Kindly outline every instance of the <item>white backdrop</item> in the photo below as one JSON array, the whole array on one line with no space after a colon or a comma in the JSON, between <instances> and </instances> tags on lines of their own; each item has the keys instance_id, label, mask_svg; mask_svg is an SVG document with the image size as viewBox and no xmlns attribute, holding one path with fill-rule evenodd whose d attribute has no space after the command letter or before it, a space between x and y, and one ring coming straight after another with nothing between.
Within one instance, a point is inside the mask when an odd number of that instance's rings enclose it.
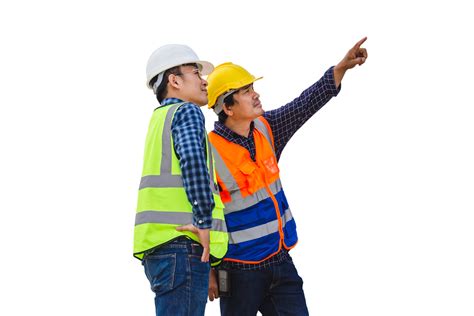
<instances>
[{"instance_id":1,"label":"white backdrop","mask_svg":"<svg viewBox=\"0 0 474 316\"><path fill-rule=\"evenodd\" d=\"M0 210L1 267L0 271L1 315L154 315L153 296L138 260L132 258L132 233L146 128L156 100L145 86L145 64L153 49L167 43L189 44L203 58L217 64L228 61L240 64L256 75L265 77L255 85L267 110L287 103L339 61L353 44L365 35L369 57L366 64L347 73L340 94L313 117L290 141L280 161L284 186L298 225L300 240L292 255L305 284L305 291L311 315L388 315L474 315L474 232L473 103L472 90L472 17L466 1L399 1L376 4L372 1L172 1L16 1L0 3L0 84L1 189ZM219 315L218 302L208 304L206 315ZM212 129L214 114L205 110L208 129Z\"/></svg>"}]
</instances>

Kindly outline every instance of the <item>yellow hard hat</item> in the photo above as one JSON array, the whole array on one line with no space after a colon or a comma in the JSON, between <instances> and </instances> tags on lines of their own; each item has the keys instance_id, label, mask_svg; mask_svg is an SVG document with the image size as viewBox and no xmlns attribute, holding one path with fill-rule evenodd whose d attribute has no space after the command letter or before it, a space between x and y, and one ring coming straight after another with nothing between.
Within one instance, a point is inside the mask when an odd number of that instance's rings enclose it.
<instances>
[{"instance_id":1,"label":"yellow hard hat","mask_svg":"<svg viewBox=\"0 0 474 316\"><path fill-rule=\"evenodd\" d=\"M254 82L264 77L257 78L251 74L241 66L229 62L218 65L207 78L208 86L207 88L208 92L208 108L214 108L219 97L227 92L237 90Z\"/></svg>"}]
</instances>

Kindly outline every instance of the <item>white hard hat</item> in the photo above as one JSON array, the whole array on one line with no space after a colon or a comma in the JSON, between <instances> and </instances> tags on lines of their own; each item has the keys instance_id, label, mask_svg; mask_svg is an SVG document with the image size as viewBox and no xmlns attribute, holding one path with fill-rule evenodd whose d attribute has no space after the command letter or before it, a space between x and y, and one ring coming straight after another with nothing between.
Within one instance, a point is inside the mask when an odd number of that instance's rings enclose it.
<instances>
[{"instance_id":1,"label":"white hard hat","mask_svg":"<svg viewBox=\"0 0 474 316\"><path fill-rule=\"evenodd\" d=\"M195 52L189 47L185 45L175 44L170 44L161 47L154 51L148 60L146 70L147 81L146 83L149 88L153 88L150 84L151 79L160 74L159 81L161 82L163 74L165 71L176 66L191 63L195 63L200 66L200 70L203 75L209 74L215 67L209 62L200 60Z\"/></svg>"}]
</instances>

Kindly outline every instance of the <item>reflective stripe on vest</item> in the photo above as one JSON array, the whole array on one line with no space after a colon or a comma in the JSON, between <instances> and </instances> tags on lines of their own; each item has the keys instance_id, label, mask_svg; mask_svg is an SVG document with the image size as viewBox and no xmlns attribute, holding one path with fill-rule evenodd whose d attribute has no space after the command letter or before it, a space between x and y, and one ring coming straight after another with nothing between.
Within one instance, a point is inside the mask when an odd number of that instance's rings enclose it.
<instances>
[{"instance_id":1,"label":"reflective stripe on vest","mask_svg":"<svg viewBox=\"0 0 474 316\"><path fill-rule=\"evenodd\" d=\"M257 119L253 121L254 123L254 127L258 129L264 136L268 142L271 146L273 153L275 154L274 142L273 138L270 134L269 130L268 130L266 125L259 119Z\"/></svg>"},{"instance_id":2,"label":"reflective stripe on vest","mask_svg":"<svg viewBox=\"0 0 474 316\"><path fill-rule=\"evenodd\" d=\"M143 174L140 182L137 212L135 220L135 231L134 256L141 260L146 252L177 237L184 235L198 242L197 236L190 232L178 232L175 228L179 225L191 224L193 220L192 206L184 189L179 162L173 149L171 130L171 125L175 112L183 103L176 104L156 109L154 113L150 123L145 150L145 157ZM210 144L206 138L207 167L210 172L210 187L213 193L215 207L212 212L213 219L210 234L210 248L211 256L216 260L222 259L227 249L228 236L223 213L223 204L218 193L212 155Z\"/></svg>"},{"instance_id":3,"label":"reflective stripe on vest","mask_svg":"<svg viewBox=\"0 0 474 316\"><path fill-rule=\"evenodd\" d=\"M143 211L136 214L135 225L139 225L147 223L165 223L175 225L185 225L193 222L193 215L189 213L177 212L167 212L159 211L161 212L153 211ZM212 230L216 231L227 232L225 221L221 219L212 219Z\"/></svg>"},{"instance_id":4,"label":"reflective stripe on vest","mask_svg":"<svg viewBox=\"0 0 474 316\"><path fill-rule=\"evenodd\" d=\"M274 220L274 221L258 226L247 229L229 233L229 244L235 244L245 242L265 236L273 233L278 232L279 226L278 219ZM287 209L284 214L282 218L282 227L285 227L287 222L293 219L290 209Z\"/></svg>"}]
</instances>

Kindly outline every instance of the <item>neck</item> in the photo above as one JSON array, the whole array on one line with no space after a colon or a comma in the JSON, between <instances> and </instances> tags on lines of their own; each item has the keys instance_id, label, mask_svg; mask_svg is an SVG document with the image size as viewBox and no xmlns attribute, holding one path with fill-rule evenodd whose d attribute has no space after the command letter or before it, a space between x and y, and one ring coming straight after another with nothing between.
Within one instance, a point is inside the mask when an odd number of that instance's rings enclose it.
<instances>
[{"instance_id":1,"label":"neck","mask_svg":"<svg viewBox=\"0 0 474 316\"><path fill-rule=\"evenodd\" d=\"M165 97L164 99L168 98L172 98L179 99L185 101L187 101L185 97L180 95L176 93L168 93Z\"/></svg>"},{"instance_id":2,"label":"neck","mask_svg":"<svg viewBox=\"0 0 474 316\"><path fill-rule=\"evenodd\" d=\"M193 98L189 98L183 95L175 94L169 94L163 99L172 98L179 99L184 102L187 102L192 103L197 106L200 107L201 107L206 104L201 103L199 100Z\"/></svg>"},{"instance_id":3,"label":"neck","mask_svg":"<svg viewBox=\"0 0 474 316\"><path fill-rule=\"evenodd\" d=\"M250 130L250 125L252 121L244 120L235 120L228 117L224 124L225 126L237 134L244 137L248 138Z\"/></svg>"}]
</instances>

